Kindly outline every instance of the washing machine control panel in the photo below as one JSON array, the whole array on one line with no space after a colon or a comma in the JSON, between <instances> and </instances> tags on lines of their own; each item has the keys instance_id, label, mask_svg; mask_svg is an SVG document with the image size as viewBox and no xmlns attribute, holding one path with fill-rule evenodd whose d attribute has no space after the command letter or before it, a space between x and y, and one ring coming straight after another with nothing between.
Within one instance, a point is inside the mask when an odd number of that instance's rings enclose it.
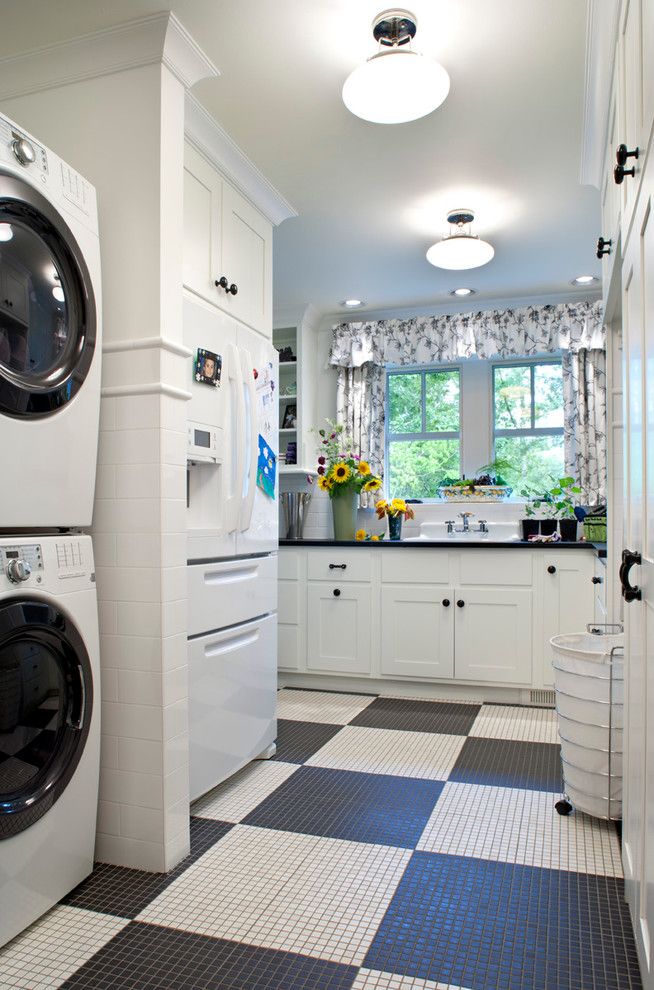
<instances>
[{"instance_id":1,"label":"washing machine control panel","mask_svg":"<svg viewBox=\"0 0 654 990\"><path fill-rule=\"evenodd\" d=\"M48 155L46 149L35 141L32 137L24 134L6 120L0 117L0 140L3 146L3 156L8 160L18 161L26 170L40 172L45 178L49 171Z\"/></svg>"},{"instance_id":2,"label":"washing machine control panel","mask_svg":"<svg viewBox=\"0 0 654 990\"><path fill-rule=\"evenodd\" d=\"M22 544L17 546L3 545L0 549L0 565L3 572L12 584L17 584L27 581L31 574L43 570L43 563L41 546L37 544L31 545Z\"/></svg>"}]
</instances>

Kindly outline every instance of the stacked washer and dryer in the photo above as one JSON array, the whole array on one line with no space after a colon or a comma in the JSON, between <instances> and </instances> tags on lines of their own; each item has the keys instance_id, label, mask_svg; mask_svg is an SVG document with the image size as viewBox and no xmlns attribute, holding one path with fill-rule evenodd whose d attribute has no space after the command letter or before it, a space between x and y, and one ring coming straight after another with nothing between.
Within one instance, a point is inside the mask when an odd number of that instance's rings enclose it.
<instances>
[{"instance_id":1,"label":"stacked washer and dryer","mask_svg":"<svg viewBox=\"0 0 654 990\"><path fill-rule=\"evenodd\" d=\"M79 174L12 121L0 115L0 945L6 943L57 902L92 871L98 796L100 695L99 642L92 542L82 531L91 525L98 438L101 351L100 259L95 191Z\"/></svg>"}]
</instances>

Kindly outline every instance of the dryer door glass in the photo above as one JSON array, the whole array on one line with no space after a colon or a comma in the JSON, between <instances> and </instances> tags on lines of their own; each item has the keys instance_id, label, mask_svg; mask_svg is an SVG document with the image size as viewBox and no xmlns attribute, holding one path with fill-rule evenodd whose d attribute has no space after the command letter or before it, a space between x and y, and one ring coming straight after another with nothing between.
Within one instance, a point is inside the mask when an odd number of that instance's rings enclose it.
<instances>
[{"instance_id":1,"label":"dryer door glass","mask_svg":"<svg viewBox=\"0 0 654 990\"><path fill-rule=\"evenodd\" d=\"M33 824L51 807L66 787L82 754L89 727L93 689L89 659L79 633L63 613L42 601L11 599L0 606L0 840L23 830Z\"/></svg>"},{"instance_id":2,"label":"dryer door glass","mask_svg":"<svg viewBox=\"0 0 654 990\"><path fill-rule=\"evenodd\" d=\"M90 367L95 347L95 305L88 271L76 240L63 219L37 191L18 179L0 175L0 411L10 415L34 417L50 414L70 401L82 385Z\"/></svg>"}]
</instances>

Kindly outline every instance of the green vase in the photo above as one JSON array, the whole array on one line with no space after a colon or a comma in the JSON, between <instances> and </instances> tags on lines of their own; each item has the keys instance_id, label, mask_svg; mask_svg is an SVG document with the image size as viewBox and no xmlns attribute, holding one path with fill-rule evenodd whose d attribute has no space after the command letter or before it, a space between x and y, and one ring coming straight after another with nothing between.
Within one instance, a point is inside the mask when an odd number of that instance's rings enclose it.
<instances>
[{"instance_id":1,"label":"green vase","mask_svg":"<svg viewBox=\"0 0 654 990\"><path fill-rule=\"evenodd\" d=\"M396 515L389 515L388 518L389 540L393 541L397 541L401 540L402 522L403 518L401 514Z\"/></svg>"},{"instance_id":2,"label":"green vase","mask_svg":"<svg viewBox=\"0 0 654 990\"><path fill-rule=\"evenodd\" d=\"M345 492L334 496L331 500L333 519L334 539L340 541L353 541L355 537L358 502L358 492Z\"/></svg>"}]
</instances>

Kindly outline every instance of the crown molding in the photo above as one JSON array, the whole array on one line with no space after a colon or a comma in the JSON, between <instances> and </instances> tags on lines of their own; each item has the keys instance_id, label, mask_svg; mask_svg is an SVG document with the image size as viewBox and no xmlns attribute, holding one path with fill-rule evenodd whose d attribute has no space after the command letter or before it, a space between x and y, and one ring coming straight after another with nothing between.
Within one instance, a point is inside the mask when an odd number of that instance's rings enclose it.
<instances>
[{"instance_id":1,"label":"crown molding","mask_svg":"<svg viewBox=\"0 0 654 990\"><path fill-rule=\"evenodd\" d=\"M603 157L607 132L611 88L615 65L615 55L618 30L620 0L588 0L587 15L584 92L582 141L579 182L600 188Z\"/></svg>"},{"instance_id":2,"label":"crown molding","mask_svg":"<svg viewBox=\"0 0 654 990\"><path fill-rule=\"evenodd\" d=\"M202 79L219 75L219 71L172 12L163 12L129 21L108 28L19 54L0 58L0 99L8 99L152 64L164 64L187 89Z\"/></svg>"},{"instance_id":3,"label":"crown molding","mask_svg":"<svg viewBox=\"0 0 654 990\"><path fill-rule=\"evenodd\" d=\"M185 130L187 139L213 166L223 171L244 196L251 201L275 227L287 219L298 215L297 211L269 181L233 140L203 105L188 91L185 97Z\"/></svg>"}]
</instances>

